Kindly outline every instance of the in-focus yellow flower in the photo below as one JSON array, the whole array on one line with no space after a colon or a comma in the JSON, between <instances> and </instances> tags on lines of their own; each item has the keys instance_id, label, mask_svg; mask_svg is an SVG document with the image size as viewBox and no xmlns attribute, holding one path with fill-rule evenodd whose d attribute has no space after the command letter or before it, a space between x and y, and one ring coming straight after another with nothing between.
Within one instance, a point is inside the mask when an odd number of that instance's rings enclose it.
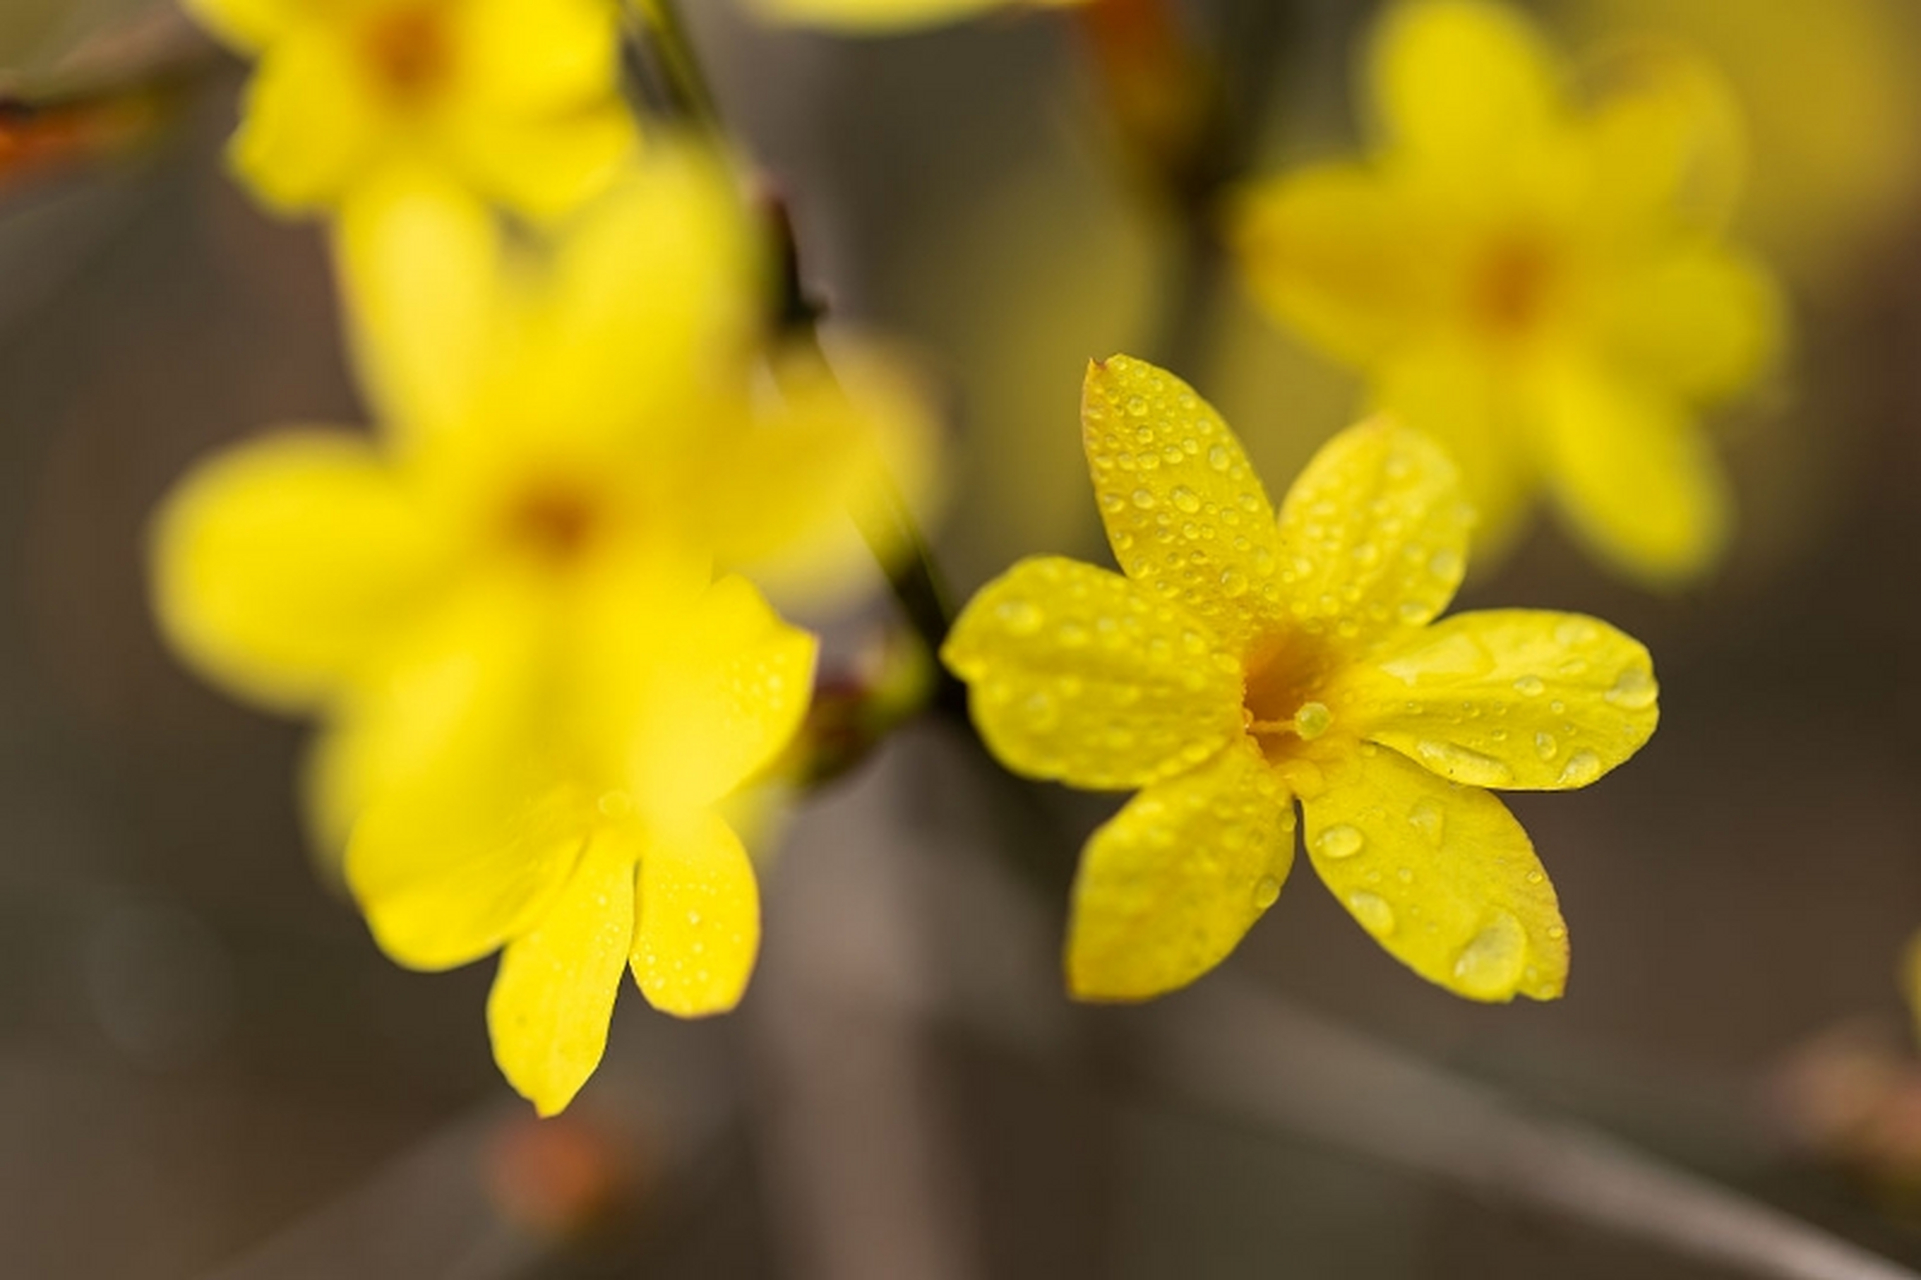
<instances>
[{"instance_id":1,"label":"in-focus yellow flower","mask_svg":"<svg viewBox=\"0 0 1921 1280\"><path fill-rule=\"evenodd\" d=\"M537 219L572 209L608 179L634 144L634 122L619 94L618 12L610 0L185 0L189 11L236 50L259 58L230 154L235 168L266 203L288 213L334 208L369 179L398 166L420 166L455 177L486 197Z\"/></svg>"},{"instance_id":2,"label":"in-focus yellow flower","mask_svg":"<svg viewBox=\"0 0 1921 1280\"><path fill-rule=\"evenodd\" d=\"M1087 842L1075 886L1065 964L1069 988L1082 999L1149 998L1191 982L1220 962L1276 898L1293 862L1298 800L1309 859L1327 887L1386 950L1425 978L1476 1001L1558 997L1565 983L1569 949L1555 894L1523 829L1488 788L1561 790L1589 785L1634 753L1655 730L1657 689L1645 648L1611 626L1574 614L1513 610L1466 613L1435 623L1462 579L1472 516L1449 460L1424 436L1379 420L1346 431L1323 448L1289 492L1277 519L1233 432L1185 383L1149 364L1119 356L1089 369L1083 401L1084 444L1109 539L1125 576L1068 559L1029 558L983 589L960 616L943 657L969 686L973 716L986 743L1009 768L1033 777L1137 794Z\"/></svg>"},{"instance_id":3,"label":"in-focus yellow flower","mask_svg":"<svg viewBox=\"0 0 1921 1280\"><path fill-rule=\"evenodd\" d=\"M1539 492L1549 494L1573 532L1606 560L1648 584L1673 585L1707 569L1725 544L1729 517L1725 477L1696 419L1697 408L1745 389L1767 365L1780 342L1780 307L1772 280L1758 263L1722 243L1726 173L1703 171L1702 141L1723 123L1695 116L1726 105L1663 85L1624 88L1583 111L1569 101L1566 71L1519 13L1481 0L1417 0L1390 11L1377 31L1367 69L1381 142L1371 161L1314 166L1248 190L1234 212L1232 235L1248 282L1272 313L1330 356L1365 372L1375 404L1441 440L1458 460L1489 545L1503 542Z\"/></svg>"},{"instance_id":4,"label":"in-focus yellow flower","mask_svg":"<svg viewBox=\"0 0 1921 1280\"><path fill-rule=\"evenodd\" d=\"M961 21L1000 9L1032 9L1069 7L1089 0L755 0L756 7L771 20L809 26L855 35L882 35Z\"/></svg>"},{"instance_id":5,"label":"in-focus yellow flower","mask_svg":"<svg viewBox=\"0 0 1921 1280\"><path fill-rule=\"evenodd\" d=\"M546 1114L563 1108L598 1063L623 964L655 1007L684 1016L724 1011L739 999L753 964L759 929L754 870L720 809L789 744L809 703L815 641L781 621L745 578L713 575L809 538L838 515L867 467L857 409L814 361L753 362L754 260L733 191L712 166L661 150L629 184L590 211L541 264L511 254L486 211L443 190L400 187L343 227L342 255L363 363L384 421L378 441L335 430L284 431L221 454L188 477L159 513L155 542L155 604L170 640L207 677L257 703L326 716L314 785L322 827L352 832L344 870L380 944L399 962L428 970L464 964L504 947L488 1018L505 1075Z\"/></svg>"}]
</instances>

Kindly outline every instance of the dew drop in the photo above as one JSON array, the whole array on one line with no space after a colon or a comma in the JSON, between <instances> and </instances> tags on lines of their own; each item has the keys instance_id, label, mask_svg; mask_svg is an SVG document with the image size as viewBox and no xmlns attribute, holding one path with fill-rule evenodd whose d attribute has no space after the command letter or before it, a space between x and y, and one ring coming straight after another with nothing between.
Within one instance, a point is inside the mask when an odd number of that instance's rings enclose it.
<instances>
[{"instance_id":1,"label":"dew drop","mask_svg":"<svg viewBox=\"0 0 1921 1280\"><path fill-rule=\"evenodd\" d=\"M1246 575L1238 569L1230 568L1223 571L1220 577L1220 582L1223 593L1230 598L1236 598L1246 593L1249 585Z\"/></svg>"},{"instance_id":2,"label":"dew drop","mask_svg":"<svg viewBox=\"0 0 1921 1280\"><path fill-rule=\"evenodd\" d=\"M1540 731L1535 734L1534 743L1537 755L1545 762L1554 760L1559 752L1559 745L1553 735L1545 731Z\"/></svg>"},{"instance_id":3,"label":"dew drop","mask_svg":"<svg viewBox=\"0 0 1921 1280\"><path fill-rule=\"evenodd\" d=\"M1231 458L1229 450L1223 445L1215 444L1208 451L1208 462L1211 468L1217 472L1226 472L1231 464Z\"/></svg>"},{"instance_id":4,"label":"dew drop","mask_svg":"<svg viewBox=\"0 0 1921 1280\"><path fill-rule=\"evenodd\" d=\"M1271 876L1263 876L1256 884L1253 891L1253 903L1258 910L1265 910L1278 900L1282 885L1278 878Z\"/></svg>"},{"instance_id":5,"label":"dew drop","mask_svg":"<svg viewBox=\"0 0 1921 1280\"><path fill-rule=\"evenodd\" d=\"M1591 750L1583 750L1571 757L1563 769L1558 780L1560 785L1572 787L1585 786L1601 776L1603 769L1599 756Z\"/></svg>"},{"instance_id":6,"label":"dew drop","mask_svg":"<svg viewBox=\"0 0 1921 1280\"><path fill-rule=\"evenodd\" d=\"M1359 829L1347 824L1340 824L1328 828L1319 835L1315 843L1316 850L1325 858L1339 860L1350 858L1360 853L1365 844L1365 837Z\"/></svg>"},{"instance_id":7,"label":"dew drop","mask_svg":"<svg viewBox=\"0 0 1921 1280\"><path fill-rule=\"evenodd\" d=\"M1354 917L1366 930L1377 938L1393 934L1397 924L1393 907L1383 898L1370 892L1354 892L1347 896L1346 903Z\"/></svg>"},{"instance_id":8,"label":"dew drop","mask_svg":"<svg viewBox=\"0 0 1921 1280\"><path fill-rule=\"evenodd\" d=\"M1319 737L1326 732L1333 722L1333 715L1325 705L1319 702L1309 702L1302 705L1295 713L1294 721L1296 734L1304 741L1312 740Z\"/></svg>"},{"instance_id":9,"label":"dew drop","mask_svg":"<svg viewBox=\"0 0 1921 1280\"><path fill-rule=\"evenodd\" d=\"M1606 701L1612 705L1629 710L1642 710L1652 705L1656 699L1658 691L1656 683L1649 671L1638 668L1628 668L1620 673L1615 682L1603 695Z\"/></svg>"},{"instance_id":10,"label":"dew drop","mask_svg":"<svg viewBox=\"0 0 1921 1280\"><path fill-rule=\"evenodd\" d=\"M1464 562L1460 553L1451 549L1445 549L1434 554L1429 563L1430 572L1436 577L1450 581L1456 579L1464 572Z\"/></svg>"},{"instance_id":11,"label":"dew drop","mask_svg":"<svg viewBox=\"0 0 1921 1280\"><path fill-rule=\"evenodd\" d=\"M1555 627L1554 638L1558 644L1568 647L1580 647L1593 642L1598 636L1598 630L1592 621L1579 617L1569 617L1560 621Z\"/></svg>"},{"instance_id":12,"label":"dew drop","mask_svg":"<svg viewBox=\"0 0 1921 1280\"><path fill-rule=\"evenodd\" d=\"M1445 815L1440 805L1433 800L1424 798L1418 801L1410 810L1409 821L1431 845L1438 847L1442 842L1445 825Z\"/></svg>"},{"instance_id":13,"label":"dew drop","mask_svg":"<svg viewBox=\"0 0 1921 1280\"><path fill-rule=\"evenodd\" d=\"M1003 601L996 609L996 616L1008 634L1015 636L1029 636L1037 633L1045 623L1045 616L1042 610L1031 601L1016 598Z\"/></svg>"},{"instance_id":14,"label":"dew drop","mask_svg":"<svg viewBox=\"0 0 1921 1280\"><path fill-rule=\"evenodd\" d=\"M1453 974L1466 994L1483 999L1498 998L1512 994L1521 976L1526 950L1526 938L1521 926L1512 914L1503 912L1468 943L1455 962Z\"/></svg>"},{"instance_id":15,"label":"dew drop","mask_svg":"<svg viewBox=\"0 0 1921 1280\"><path fill-rule=\"evenodd\" d=\"M1530 697L1536 697L1545 692L1546 684L1540 677L1530 674L1518 678L1514 683L1515 690L1525 696Z\"/></svg>"},{"instance_id":16,"label":"dew drop","mask_svg":"<svg viewBox=\"0 0 1921 1280\"><path fill-rule=\"evenodd\" d=\"M1416 751L1422 761L1452 780L1478 786L1495 787L1507 785L1513 778L1512 770L1502 761L1451 743L1434 740L1422 740L1416 743Z\"/></svg>"},{"instance_id":17,"label":"dew drop","mask_svg":"<svg viewBox=\"0 0 1921 1280\"><path fill-rule=\"evenodd\" d=\"M1152 492L1145 488L1138 488L1131 494L1131 500L1136 507L1142 510L1151 509L1155 504L1155 498Z\"/></svg>"}]
</instances>

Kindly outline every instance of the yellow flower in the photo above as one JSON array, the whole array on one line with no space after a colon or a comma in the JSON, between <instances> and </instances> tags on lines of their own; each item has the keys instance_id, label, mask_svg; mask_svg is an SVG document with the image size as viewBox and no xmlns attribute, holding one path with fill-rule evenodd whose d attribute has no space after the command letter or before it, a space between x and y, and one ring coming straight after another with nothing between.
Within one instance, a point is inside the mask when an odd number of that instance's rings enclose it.
<instances>
[{"instance_id":1,"label":"yellow flower","mask_svg":"<svg viewBox=\"0 0 1921 1280\"><path fill-rule=\"evenodd\" d=\"M456 177L477 192L529 216L544 218L573 208L608 178L633 145L634 123L619 94L618 12L610 0L185 0L191 13L236 50L259 58L230 154L234 166L266 203L286 212L335 208L370 179L399 166L420 166Z\"/></svg>"},{"instance_id":2,"label":"yellow flower","mask_svg":"<svg viewBox=\"0 0 1921 1280\"><path fill-rule=\"evenodd\" d=\"M1488 788L1563 789L1589 785L1635 752L1655 729L1657 690L1645 648L1609 625L1579 615L1515 610L1466 613L1435 623L1461 581L1472 516L1448 459L1423 436L1380 420L1348 430L1322 448L1275 515L1233 432L1184 382L1140 360L1117 357L1090 367L1083 398L1084 444L1109 539L1126 576L1058 557L1028 559L980 591L958 620L943 657L969 686L973 718L989 747L1010 768L1033 777L1138 794L1087 842L1074 891L1066 963L1068 986L1081 999L1143 999L1184 985L1218 965L1277 896L1293 861L1298 800L1309 858L1324 883L1382 947L1425 978L1473 1000L1553 999L1563 991L1569 949L1555 894L1523 829Z\"/></svg>"},{"instance_id":3,"label":"yellow flower","mask_svg":"<svg viewBox=\"0 0 1921 1280\"><path fill-rule=\"evenodd\" d=\"M1365 372L1375 404L1441 440L1459 461L1489 544L1507 539L1538 492L1550 495L1574 533L1620 569L1654 586L1681 582L1711 566L1725 542L1728 520L1726 482L1694 413L1752 384L1779 345L1780 309L1773 283L1761 266L1721 242L1727 175L1708 166L1722 104L1664 83L1617 94L1584 111L1569 103L1564 70L1521 15L1478 0L1418 0L1389 12L1371 47L1370 83L1382 141L1371 162L1321 164L1247 191L1233 215L1233 240L1250 286L1270 311L1330 356Z\"/></svg>"},{"instance_id":4,"label":"yellow flower","mask_svg":"<svg viewBox=\"0 0 1921 1280\"><path fill-rule=\"evenodd\" d=\"M998 9L1068 7L1088 0L755 0L758 9L773 20L839 31L844 34L871 35L892 33L965 20Z\"/></svg>"},{"instance_id":5,"label":"yellow flower","mask_svg":"<svg viewBox=\"0 0 1921 1280\"><path fill-rule=\"evenodd\" d=\"M729 1009L742 995L758 942L754 870L720 810L792 740L810 699L814 639L782 622L745 578L712 574L815 536L867 474L859 407L810 360L779 361L771 375L753 359L754 262L733 192L712 166L664 150L536 263L510 253L486 212L442 190L397 187L343 227L342 253L364 368L385 422L378 441L334 430L284 431L233 449L189 475L158 515L154 553L156 609L175 647L213 681L266 706L326 716L313 783L323 827L352 832L344 870L380 944L399 962L428 970L461 965L504 947L488 1016L501 1069L546 1114L563 1108L598 1063L623 963L655 1007L689 1017Z\"/></svg>"}]
</instances>

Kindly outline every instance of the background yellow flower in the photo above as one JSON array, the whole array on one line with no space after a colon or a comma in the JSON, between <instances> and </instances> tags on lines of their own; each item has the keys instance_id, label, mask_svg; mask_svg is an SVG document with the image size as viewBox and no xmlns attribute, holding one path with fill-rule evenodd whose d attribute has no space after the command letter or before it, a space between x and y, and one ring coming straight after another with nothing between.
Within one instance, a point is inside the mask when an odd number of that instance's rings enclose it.
<instances>
[{"instance_id":1,"label":"background yellow flower","mask_svg":"<svg viewBox=\"0 0 1921 1280\"><path fill-rule=\"evenodd\" d=\"M619 94L618 10L605 0L188 0L188 10L239 52L258 59L230 155L235 168L265 203L289 213L335 208L368 181L396 167L424 167L532 217L551 217L572 208L607 181L634 144L635 124Z\"/></svg>"},{"instance_id":2,"label":"background yellow flower","mask_svg":"<svg viewBox=\"0 0 1921 1280\"><path fill-rule=\"evenodd\" d=\"M340 431L281 432L212 460L182 483L155 526L156 606L176 646L205 673L246 698L326 717L314 788L324 829L350 838L345 873L383 947L400 962L429 969L461 964L505 947L489 1018L502 1070L547 1114L565 1105L597 1063L624 958L654 1005L683 1016L719 1012L739 1000L758 944L758 895L740 840L714 808L763 771L791 741L811 697L814 640L780 621L745 578L710 580L715 566L805 555L880 476L871 417L904 404L838 382L815 353L762 359L755 250L729 182L709 159L664 149L559 241L530 258L509 247L491 216L456 189L411 178L371 191L342 224L341 256L361 359L384 415L378 443Z\"/></svg>"},{"instance_id":3,"label":"background yellow flower","mask_svg":"<svg viewBox=\"0 0 1921 1280\"><path fill-rule=\"evenodd\" d=\"M1368 62L1371 117L1380 141L1366 162L1314 165L1249 188L1235 207L1233 235L1247 283L1270 312L1331 357L1365 371L1372 401L1440 439L1456 457L1485 524L1480 537L1489 553L1511 540L1538 494L1549 497L1571 530L1598 555L1641 582L1667 587L1702 574L1726 544L1731 511L1722 470L1696 420L1697 409L1746 389L1768 367L1780 342L1781 304L1765 269L1721 240L1731 173L1715 164L1725 102L1661 77L1629 83L1585 107L1572 100L1567 70L1518 12L1477 0L1421 0L1389 10L1375 33Z\"/></svg>"}]
</instances>

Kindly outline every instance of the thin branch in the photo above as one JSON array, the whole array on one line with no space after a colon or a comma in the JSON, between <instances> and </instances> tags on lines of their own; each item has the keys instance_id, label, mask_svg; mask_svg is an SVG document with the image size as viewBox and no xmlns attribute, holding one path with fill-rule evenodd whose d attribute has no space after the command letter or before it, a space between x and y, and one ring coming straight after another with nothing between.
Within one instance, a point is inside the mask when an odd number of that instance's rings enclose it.
<instances>
[{"instance_id":1,"label":"thin branch","mask_svg":"<svg viewBox=\"0 0 1921 1280\"><path fill-rule=\"evenodd\" d=\"M1492 1089L1460 1078L1275 999L1232 974L1224 974L1147 1012L1153 1029L1137 1059L1151 1084L1191 1103L1271 1129L1280 1129L1494 1198L1564 1217L1764 1280L1916 1280L1918 1275L1785 1213L1582 1126L1530 1114Z\"/></svg>"}]
</instances>

